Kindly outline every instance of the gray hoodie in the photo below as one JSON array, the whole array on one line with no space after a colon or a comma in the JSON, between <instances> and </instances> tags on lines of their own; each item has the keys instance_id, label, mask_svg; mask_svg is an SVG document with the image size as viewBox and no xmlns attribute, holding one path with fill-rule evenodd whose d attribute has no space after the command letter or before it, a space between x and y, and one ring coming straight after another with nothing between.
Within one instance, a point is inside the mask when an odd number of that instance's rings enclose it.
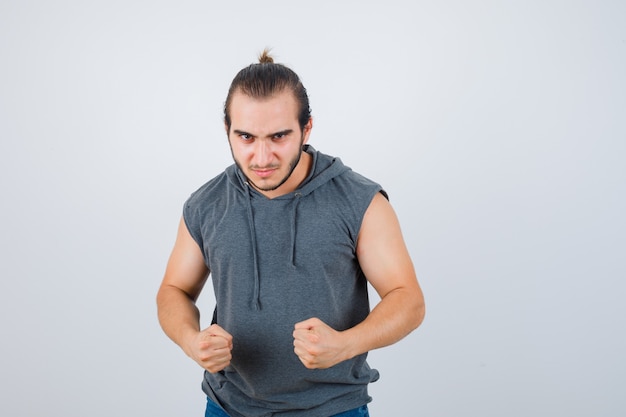
<instances>
[{"instance_id":1,"label":"gray hoodie","mask_svg":"<svg viewBox=\"0 0 626 417\"><path fill-rule=\"evenodd\" d=\"M215 321L233 336L233 358L226 370L213 374L206 371L202 389L233 417L306 416L316 417L333 415L363 405L371 400L367 392L367 384L378 379L378 371L369 368L365 354L323 370L308 370L293 352L293 331L295 323L315 316L337 330L345 330L361 322L370 313L366 281L356 258L356 242L364 214L376 192L385 194L379 185L354 172L338 159L323 154L307 145L305 149L313 158L313 169L301 186L293 192L270 200L252 188L235 164L191 194L184 207L183 216L190 233L201 249L211 274L216 300Z\"/></svg>"}]
</instances>

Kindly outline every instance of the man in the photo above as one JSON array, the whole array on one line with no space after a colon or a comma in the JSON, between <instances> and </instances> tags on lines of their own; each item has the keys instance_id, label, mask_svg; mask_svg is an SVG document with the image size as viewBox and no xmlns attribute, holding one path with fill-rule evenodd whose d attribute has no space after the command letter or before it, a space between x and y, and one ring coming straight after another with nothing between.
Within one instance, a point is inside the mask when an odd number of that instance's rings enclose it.
<instances>
[{"instance_id":1,"label":"man","mask_svg":"<svg viewBox=\"0 0 626 417\"><path fill-rule=\"evenodd\" d=\"M339 159L320 153L307 144L313 126L306 90L293 70L274 62L265 50L259 62L241 70L233 80L225 104L225 128L235 163L191 195L185 203L177 237L157 298L159 320L166 334L206 371L202 385L208 399L205 416L255 417L268 416L296 417L367 416L367 384L378 379L378 373L365 362L368 351L395 343L419 326L424 316L424 300L394 212L380 186L345 167ZM201 331L195 303L210 273L217 302L212 325ZM370 282L382 299L370 313L366 282Z\"/></svg>"}]
</instances>

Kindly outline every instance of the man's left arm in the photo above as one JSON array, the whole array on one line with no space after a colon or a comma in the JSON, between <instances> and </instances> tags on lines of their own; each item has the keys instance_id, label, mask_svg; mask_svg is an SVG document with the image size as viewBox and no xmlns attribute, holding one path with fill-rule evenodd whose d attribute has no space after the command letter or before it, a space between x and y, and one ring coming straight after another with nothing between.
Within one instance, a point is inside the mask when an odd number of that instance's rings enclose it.
<instances>
[{"instance_id":1,"label":"man's left arm","mask_svg":"<svg viewBox=\"0 0 626 417\"><path fill-rule=\"evenodd\" d=\"M361 267L367 279L379 295L381 299L365 320L353 328L342 331L336 331L318 319L312 318L296 324L294 332L294 351L307 368L327 368L358 355L372 350L393 344L403 338L420 325L425 315L425 307L423 295L417 280L414 267L404 241L396 214L387 199L378 193L373 199L365 214L357 242L357 256Z\"/></svg>"}]
</instances>

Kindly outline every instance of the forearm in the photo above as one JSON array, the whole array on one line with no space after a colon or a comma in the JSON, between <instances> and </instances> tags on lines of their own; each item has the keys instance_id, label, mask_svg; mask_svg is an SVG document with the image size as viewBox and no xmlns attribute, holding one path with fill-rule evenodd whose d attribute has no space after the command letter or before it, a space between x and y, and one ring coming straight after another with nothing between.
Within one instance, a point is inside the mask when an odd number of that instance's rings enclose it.
<instances>
[{"instance_id":1,"label":"forearm","mask_svg":"<svg viewBox=\"0 0 626 417\"><path fill-rule=\"evenodd\" d=\"M158 293L157 298L158 317L160 324L166 335L184 350L188 354L185 341L190 333L196 333L200 331L200 313L193 300L183 291L175 287L166 285L161 287Z\"/></svg>"},{"instance_id":2,"label":"forearm","mask_svg":"<svg viewBox=\"0 0 626 417\"><path fill-rule=\"evenodd\" d=\"M385 295L363 322L354 327L343 332L348 344L347 359L366 352L393 344L405 337L419 326L423 320L425 313L425 308L420 289L398 288Z\"/></svg>"}]
</instances>

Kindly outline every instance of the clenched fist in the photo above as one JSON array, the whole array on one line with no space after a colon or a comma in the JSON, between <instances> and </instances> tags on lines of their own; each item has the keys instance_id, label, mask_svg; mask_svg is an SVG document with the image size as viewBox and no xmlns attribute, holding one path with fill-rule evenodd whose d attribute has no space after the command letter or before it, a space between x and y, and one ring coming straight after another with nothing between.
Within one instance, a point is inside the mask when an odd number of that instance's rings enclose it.
<instances>
[{"instance_id":1,"label":"clenched fist","mask_svg":"<svg viewBox=\"0 0 626 417\"><path fill-rule=\"evenodd\" d=\"M335 330L317 318L312 318L296 324L293 334L294 342L294 351L304 366L310 369L323 369L331 367L342 361L349 359L347 351L349 341L344 333Z\"/></svg>"},{"instance_id":2,"label":"clenched fist","mask_svg":"<svg viewBox=\"0 0 626 417\"><path fill-rule=\"evenodd\" d=\"M229 365L232 358L231 352L233 347L232 340L232 336L217 324L213 324L208 328L197 333L188 344L187 354L202 367L212 373L220 371Z\"/></svg>"}]
</instances>

